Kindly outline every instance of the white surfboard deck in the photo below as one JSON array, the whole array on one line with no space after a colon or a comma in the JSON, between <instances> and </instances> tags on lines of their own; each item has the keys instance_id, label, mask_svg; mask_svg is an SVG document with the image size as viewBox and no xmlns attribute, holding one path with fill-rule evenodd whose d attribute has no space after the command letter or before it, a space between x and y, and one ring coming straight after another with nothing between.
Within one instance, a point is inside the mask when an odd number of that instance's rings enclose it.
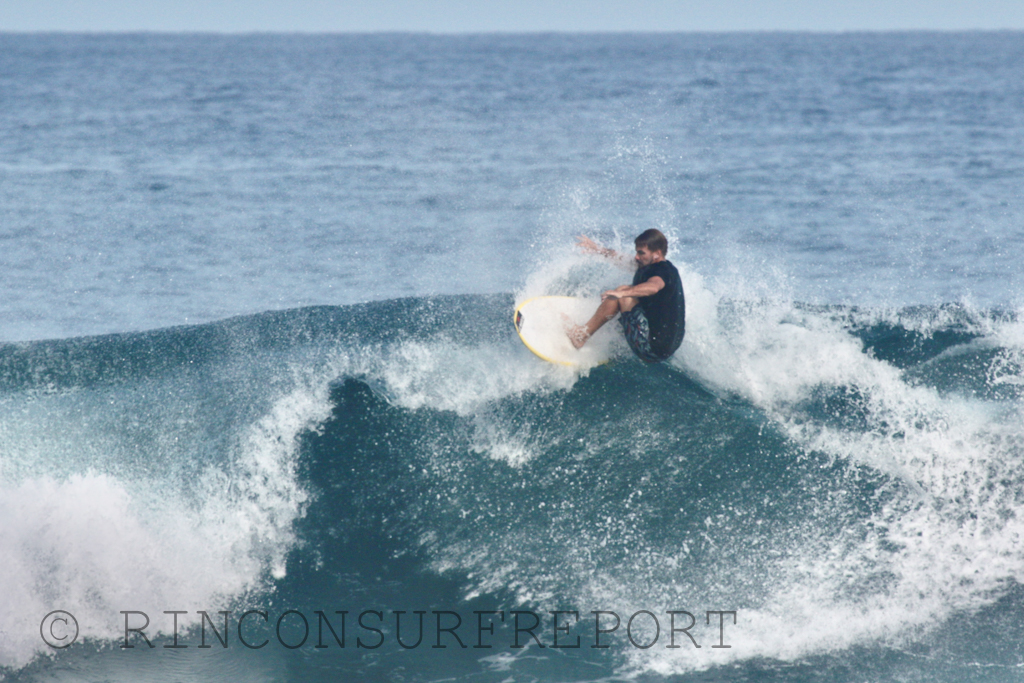
<instances>
[{"instance_id":1,"label":"white surfboard deck","mask_svg":"<svg viewBox=\"0 0 1024 683\"><path fill-rule=\"evenodd\" d=\"M528 349L545 361L568 366L590 367L608 362L613 352L615 322L610 322L597 331L579 351L572 346L567 334L567 319L577 325L584 325L594 313L600 303L600 299L563 296L542 296L528 299L517 307L514 314L514 323L520 337Z\"/></svg>"}]
</instances>

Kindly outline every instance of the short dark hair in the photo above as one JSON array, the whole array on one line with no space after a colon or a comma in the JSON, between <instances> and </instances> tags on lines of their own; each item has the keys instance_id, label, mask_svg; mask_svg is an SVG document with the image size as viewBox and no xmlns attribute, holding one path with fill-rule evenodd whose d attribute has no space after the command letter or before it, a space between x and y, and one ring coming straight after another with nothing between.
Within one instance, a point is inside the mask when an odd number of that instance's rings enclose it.
<instances>
[{"instance_id":1,"label":"short dark hair","mask_svg":"<svg viewBox=\"0 0 1024 683\"><path fill-rule=\"evenodd\" d=\"M652 252L659 251L667 257L668 247L667 238L658 230L653 228L644 231L635 239L634 244L637 249L644 247Z\"/></svg>"}]
</instances>

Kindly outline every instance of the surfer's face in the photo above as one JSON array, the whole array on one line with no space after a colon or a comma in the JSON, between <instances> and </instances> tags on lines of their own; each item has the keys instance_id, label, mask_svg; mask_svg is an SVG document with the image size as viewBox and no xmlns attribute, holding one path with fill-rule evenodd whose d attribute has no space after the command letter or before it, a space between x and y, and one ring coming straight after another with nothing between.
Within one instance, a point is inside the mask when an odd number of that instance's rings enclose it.
<instances>
[{"instance_id":1,"label":"surfer's face","mask_svg":"<svg viewBox=\"0 0 1024 683\"><path fill-rule=\"evenodd\" d=\"M643 267L652 263L663 260L664 256L660 251L650 251L646 246L641 246L636 249L635 261L639 267Z\"/></svg>"}]
</instances>

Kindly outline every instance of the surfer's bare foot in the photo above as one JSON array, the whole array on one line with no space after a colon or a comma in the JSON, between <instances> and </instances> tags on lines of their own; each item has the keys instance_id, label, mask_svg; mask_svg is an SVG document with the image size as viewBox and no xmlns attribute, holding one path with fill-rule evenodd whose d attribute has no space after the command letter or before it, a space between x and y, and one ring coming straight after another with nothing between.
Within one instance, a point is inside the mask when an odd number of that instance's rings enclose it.
<instances>
[{"instance_id":1,"label":"surfer's bare foot","mask_svg":"<svg viewBox=\"0 0 1024 683\"><path fill-rule=\"evenodd\" d=\"M590 336L584 326L574 324L570 318L566 314L561 314L565 329L567 335L574 348L578 349L582 348Z\"/></svg>"},{"instance_id":2,"label":"surfer's bare foot","mask_svg":"<svg viewBox=\"0 0 1024 683\"><path fill-rule=\"evenodd\" d=\"M583 347L589 338L589 335L583 326L573 325L572 327L566 330L568 337L574 348L579 349Z\"/></svg>"}]
</instances>

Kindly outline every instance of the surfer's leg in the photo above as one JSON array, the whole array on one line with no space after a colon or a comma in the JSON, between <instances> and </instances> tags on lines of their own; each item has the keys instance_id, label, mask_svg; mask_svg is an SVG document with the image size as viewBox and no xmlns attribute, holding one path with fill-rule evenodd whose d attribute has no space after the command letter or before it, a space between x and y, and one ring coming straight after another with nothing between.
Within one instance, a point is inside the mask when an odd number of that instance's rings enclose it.
<instances>
[{"instance_id":1,"label":"surfer's leg","mask_svg":"<svg viewBox=\"0 0 1024 683\"><path fill-rule=\"evenodd\" d=\"M638 299L630 297L620 298L609 297L603 300L590 320L583 326L574 325L566 330L571 342L575 348L580 349L592 335L606 323L621 312L632 310Z\"/></svg>"}]
</instances>

